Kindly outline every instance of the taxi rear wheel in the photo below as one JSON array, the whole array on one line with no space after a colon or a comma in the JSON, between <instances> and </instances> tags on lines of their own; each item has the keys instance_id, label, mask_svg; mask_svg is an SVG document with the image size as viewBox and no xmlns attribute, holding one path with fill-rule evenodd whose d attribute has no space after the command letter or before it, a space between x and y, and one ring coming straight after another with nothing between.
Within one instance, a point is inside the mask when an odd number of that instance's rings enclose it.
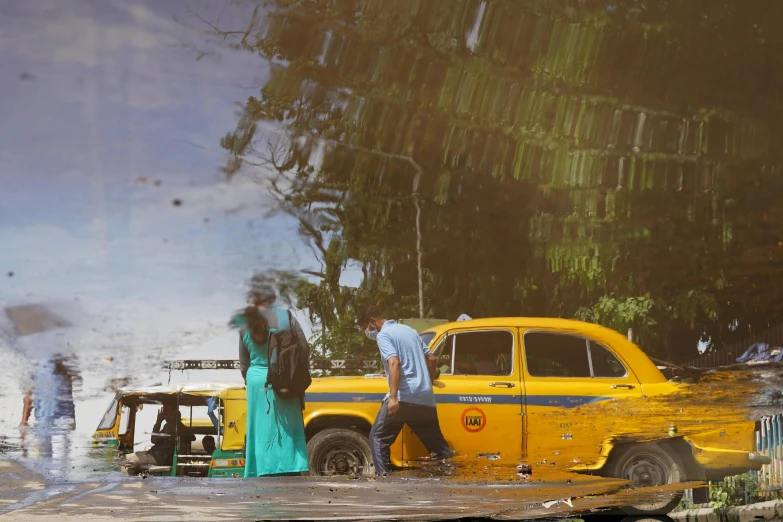
<instances>
[{"instance_id":1,"label":"taxi rear wheel","mask_svg":"<svg viewBox=\"0 0 783 522\"><path fill-rule=\"evenodd\" d=\"M637 487L651 488L685 481L685 467L679 457L673 452L655 443L641 443L619 448L611 455L602 475L629 480ZM661 491L639 500L641 502L623 508L629 515L664 515L670 512L677 506L683 495L683 491Z\"/></svg>"},{"instance_id":2,"label":"taxi rear wheel","mask_svg":"<svg viewBox=\"0 0 783 522\"><path fill-rule=\"evenodd\" d=\"M320 476L344 475L365 476L375 475L369 444L367 437L353 430L333 428L323 430L314 435L307 445L310 471L311 475Z\"/></svg>"}]
</instances>

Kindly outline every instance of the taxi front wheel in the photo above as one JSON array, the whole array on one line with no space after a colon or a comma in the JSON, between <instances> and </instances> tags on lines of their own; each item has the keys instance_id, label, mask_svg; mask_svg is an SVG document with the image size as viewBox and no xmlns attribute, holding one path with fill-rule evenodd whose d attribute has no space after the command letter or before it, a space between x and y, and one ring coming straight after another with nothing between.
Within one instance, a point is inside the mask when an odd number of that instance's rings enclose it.
<instances>
[{"instance_id":1,"label":"taxi front wheel","mask_svg":"<svg viewBox=\"0 0 783 522\"><path fill-rule=\"evenodd\" d=\"M618 448L611 455L602 475L629 480L638 488L650 488L639 496L638 502L623 508L630 515L664 515L670 512L677 506L683 495L683 491L653 491L655 487L681 482L685 480L685 467L678 456L666 448L654 443L640 443Z\"/></svg>"},{"instance_id":2,"label":"taxi front wheel","mask_svg":"<svg viewBox=\"0 0 783 522\"><path fill-rule=\"evenodd\" d=\"M348 475L359 476L370 476L375 474L368 439L363 434L347 429L332 428L323 430L314 435L307 445L309 460L310 474L316 476Z\"/></svg>"}]
</instances>

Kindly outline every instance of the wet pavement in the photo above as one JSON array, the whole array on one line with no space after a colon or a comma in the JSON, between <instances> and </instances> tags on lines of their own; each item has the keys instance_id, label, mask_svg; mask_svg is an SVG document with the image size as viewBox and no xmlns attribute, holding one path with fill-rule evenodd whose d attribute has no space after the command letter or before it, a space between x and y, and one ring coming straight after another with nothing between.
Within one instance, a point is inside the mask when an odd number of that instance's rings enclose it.
<instances>
[{"instance_id":1,"label":"wet pavement","mask_svg":"<svg viewBox=\"0 0 783 522\"><path fill-rule=\"evenodd\" d=\"M626 499L621 481L594 479L577 485L562 483L519 485L505 483L483 484L427 479L365 480L290 478L247 481L231 479L191 479L141 478L106 481L75 482L62 484L50 483L15 461L1 460L0 465L0 490L4 494L0 514L15 520L81 519L88 520L350 520L453 520L471 517L504 520L568 517L577 513L609 514L606 505Z\"/></svg>"}]
</instances>

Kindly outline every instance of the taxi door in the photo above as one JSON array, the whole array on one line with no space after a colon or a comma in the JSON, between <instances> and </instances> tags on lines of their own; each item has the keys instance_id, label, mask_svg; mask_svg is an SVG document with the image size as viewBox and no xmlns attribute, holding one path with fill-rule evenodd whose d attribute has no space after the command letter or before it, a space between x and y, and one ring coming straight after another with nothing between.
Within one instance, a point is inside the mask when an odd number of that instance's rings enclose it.
<instances>
[{"instance_id":1,"label":"taxi door","mask_svg":"<svg viewBox=\"0 0 783 522\"><path fill-rule=\"evenodd\" d=\"M523 352L522 362L526 394L525 403L528 436L527 443L528 457L531 462L545 463L549 467L571 468L590 465L600 459L604 443L621 433L620 422L632 422L623 407L623 399L641 398L642 392L640 383L626 362L610 348L576 332L531 329L523 332L522 338Z\"/></svg>"},{"instance_id":2,"label":"taxi door","mask_svg":"<svg viewBox=\"0 0 783 522\"><path fill-rule=\"evenodd\" d=\"M455 459L488 459L505 465L514 464L521 455L523 446L522 386L519 353L518 328L453 329L437 341L433 353L437 354L441 375L434 386L440 427L450 447L455 450ZM409 465L429 455L423 445L407 426L402 431L403 464Z\"/></svg>"}]
</instances>

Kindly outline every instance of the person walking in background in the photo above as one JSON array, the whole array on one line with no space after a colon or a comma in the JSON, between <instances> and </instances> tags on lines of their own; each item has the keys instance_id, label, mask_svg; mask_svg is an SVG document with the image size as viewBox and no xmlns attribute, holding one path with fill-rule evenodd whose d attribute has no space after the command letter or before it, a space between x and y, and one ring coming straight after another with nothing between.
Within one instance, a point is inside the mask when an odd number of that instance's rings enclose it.
<instances>
[{"instance_id":1,"label":"person walking in background","mask_svg":"<svg viewBox=\"0 0 783 522\"><path fill-rule=\"evenodd\" d=\"M246 385L248 407L247 414L245 478L274 475L298 475L309 470L303 416L303 397L281 398L270 388L266 387L269 369L268 348L271 334L279 330L290 329L300 344L310 349L301 327L288 310L275 306L276 294L271 285L255 282L248 294L249 305L232 319L232 324L240 329L239 350L240 367Z\"/></svg>"},{"instance_id":2,"label":"person walking in background","mask_svg":"<svg viewBox=\"0 0 783 522\"><path fill-rule=\"evenodd\" d=\"M371 305L361 309L357 322L368 338L376 340L387 375L390 391L384 400L370 432L370 446L376 474L383 474L391 472L390 447L406 423L417 436L429 452L443 459L450 458L453 454L440 430L432 381L437 377L436 360L415 330L405 325L384 318L382 310L378 306Z\"/></svg>"},{"instance_id":3,"label":"person walking in background","mask_svg":"<svg viewBox=\"0 0 783 522\"><path fill-rule=\"evenodd\" d=\"M82 380L71 368L64 357L57 354L38 366L37 372L32 380L33 386L26 391L24 398L21 426L26 427L33 412L36 420L42 423L49 422L54 423L62 420L64 425L71 429L75 428L75 408L73 395L74 381Z\"/></svg>"},{"instance_id":4,"label":"person walking in background","mask_svg":"<svg viewBox=\"0 0 783 522\"><path fill-rule=\"evenodd\" d=\"M23 454L27 456L28 445L26 440L31 414L35 420L32 430L40 457L50 458L61 463L69 462L72 444L71 435L76 427L74 395L74 385L82 383L82 379L77 370L75 362L72 357L56 354L39 364L24 395L23 403L20 435L23 442Z\"/></svg>"}]
</instances>

